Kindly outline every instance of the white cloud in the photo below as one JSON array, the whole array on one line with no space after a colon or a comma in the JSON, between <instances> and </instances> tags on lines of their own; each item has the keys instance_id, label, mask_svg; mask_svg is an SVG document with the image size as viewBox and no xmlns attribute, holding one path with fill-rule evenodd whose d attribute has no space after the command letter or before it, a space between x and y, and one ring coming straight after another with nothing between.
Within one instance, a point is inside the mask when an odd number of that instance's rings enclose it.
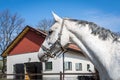
<instances>
[{"instance_id":1,"label":"white cloud","mask_svg":"<svg viewBox=\"0 0 120 80\"><path fill-rule=\"evenodd\" d=\"M118 31L120 32L120 15L118 15L107 13L102 12L98 10L90 10L86 11L83 11L82 17L83 16L82 18L86 20L94 22L102 27L103 27L107 28L115 32L119 32Z\"/></svg>"}]
</instances>

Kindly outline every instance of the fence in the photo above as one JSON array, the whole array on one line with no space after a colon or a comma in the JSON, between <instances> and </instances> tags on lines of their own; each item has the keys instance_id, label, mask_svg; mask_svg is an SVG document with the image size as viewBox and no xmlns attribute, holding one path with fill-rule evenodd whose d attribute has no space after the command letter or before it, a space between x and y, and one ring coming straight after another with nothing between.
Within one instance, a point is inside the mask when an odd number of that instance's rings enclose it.
<instances>
[{"instance_id":1,"label":"fence","mask_svg":"<svg viewBox=\"0 0 120 80\"><path fill-rule=\"evenodd\" d=\"M100 80L99 79L96 73L65 73L59 72L61 73L48 73L34 74L0 74L1 76L0 75L0 80L13 80L13 79L7 79L6 77L9 76L15 76L20 77L18 79L16 78L15 77L14 80ZM77 76L77 78L70 78L72 79L68 78L68 76ZM52 77L51 78L49 77L47 78L42 76L50 76ZM57 78L53 77L52 76L59 76ZM29 76L29 78L24 77L26 76ZM34 77L37 76L36 78ZM41 75L42 77L40 78Z\"/></svg>"}]
</instances>

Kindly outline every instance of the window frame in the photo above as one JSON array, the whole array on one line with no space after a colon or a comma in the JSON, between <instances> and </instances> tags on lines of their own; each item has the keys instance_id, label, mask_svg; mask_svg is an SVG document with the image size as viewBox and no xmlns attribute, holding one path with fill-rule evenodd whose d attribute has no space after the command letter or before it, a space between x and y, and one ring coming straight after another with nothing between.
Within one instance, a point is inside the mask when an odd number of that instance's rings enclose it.
<instances>
[{"instance_id":1,"label":"window frame","mask_svg":"<svg viewBox=\"0 0 120 80\"><path fill-rule=\"evenodd\" d=\"M82 66L83 68L82 63L75 63L75 70L78 71L82 71ZM78 68L77 69L77 67L78 67Z\"/></svg>"},{"instance_id":2,"label":"window frame","mask_svg":"<svg viewBox=\"0 0 120 80\"><path fill-rule=\"evenodd\" d=\"M70 61L66 61L64 64L64 70L72 70L72 62Z\"/></svg>"},{"instance_id":3,"label":"window frame","mask_svg":"<svg viewBox=\"0 0 120 80\"><path fill-rule=\"evenodd\" d=\"M91 72L90 71L90 64L87 64L87 71Z\"/></svg>"},{"instance_id":4,"label":"window frame","mask_svg":"<svg viewBox=\"0 0 120 80\"><path fill-rule=\"evenodd\" d=\"M51 71L53 69L53 65L52 61L50 62L45 62L45 70L47 71ZM50 69L49 67L50 65Z\"/></svg>"}]
</instances>

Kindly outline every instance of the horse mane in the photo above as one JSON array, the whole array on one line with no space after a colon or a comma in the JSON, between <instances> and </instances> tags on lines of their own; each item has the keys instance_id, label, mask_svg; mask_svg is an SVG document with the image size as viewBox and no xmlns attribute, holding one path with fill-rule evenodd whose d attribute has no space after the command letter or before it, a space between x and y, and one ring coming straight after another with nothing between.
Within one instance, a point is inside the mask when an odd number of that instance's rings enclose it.
<instances>
[{"instance_id":1,"label":"horse mane","mask_svg":"<svg viewBox=\"0 0 120 80\"><path fill-rule=\"evenodd\" d=\"M106 29L102 27L101 27L96 24L95 23L82 20L72 19L67 19L71 21L77 22L78 26L80 24L86 26L84 25L88 24L90 29L91 29L91 34L96 35L98 35L99 38L103 40L106 40L112 37L113 39L113 41L118 41L118 38L120 38L119 36L112 32L108 29Z\"/></svg>"}]
</instances>

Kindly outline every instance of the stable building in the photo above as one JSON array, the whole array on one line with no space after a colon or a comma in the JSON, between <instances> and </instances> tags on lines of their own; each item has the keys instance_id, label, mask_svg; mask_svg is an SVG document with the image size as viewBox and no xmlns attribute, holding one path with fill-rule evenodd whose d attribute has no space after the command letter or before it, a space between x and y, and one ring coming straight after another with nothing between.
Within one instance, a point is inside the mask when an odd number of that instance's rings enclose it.
<instances>
[{"instance_id":1,"label":"stable building","mask_svg":"<svg viewBox=\"0 0 120 80\"><path fill-rule=\"evenodd\" d=\"M51 58L47 61L49 62L40 62L38 58L38 56L39 50L47 34L40 30L35 29L29 26L26 26L20 34L16 37L2 54L2 58L3 57L7 59L6 66L7 64L7 74L23 74L29 73L30 74L35 73L33 74L48 73L58 73L62 72L67 73L95 73L94 65L85 57L81 51L77 46L73 44L69 44L68 48L66 49L68 50L64 55L63 57L63 54L60 55L56 58ZM59 80L59 75L38 75L40 76L36 75L38 76L29 76L30 79L47 80ZM8 75L7 78L8 79L21 79L19 78L25 79L26 77L25 75L21 76L15 75ZM78 77L81 75L74 75L72 76L66 75L64 76L66 80L78 80Z\"/></svg>"}]
</instances>

